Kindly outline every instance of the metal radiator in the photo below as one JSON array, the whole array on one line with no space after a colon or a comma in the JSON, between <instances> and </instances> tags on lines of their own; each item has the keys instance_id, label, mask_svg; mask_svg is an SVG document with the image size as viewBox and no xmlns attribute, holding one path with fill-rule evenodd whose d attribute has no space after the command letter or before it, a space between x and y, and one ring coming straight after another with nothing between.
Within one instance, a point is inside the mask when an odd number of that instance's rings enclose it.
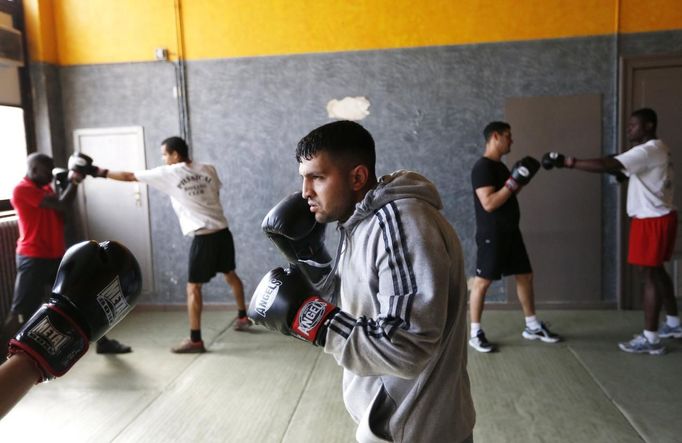
<instances>
[{"instance_id":1,"label":"metal radiator","mask_svg":"<svg viewBox=\"0 0 682 443\"><path fill-rule=\"evenodd\" d=\"M13 216L0 219L0 323L2 323L10 309L12 300L16 274L16 264L15 257L16 243L19 236L17 216Z\"/></svg>"}]
</instances>

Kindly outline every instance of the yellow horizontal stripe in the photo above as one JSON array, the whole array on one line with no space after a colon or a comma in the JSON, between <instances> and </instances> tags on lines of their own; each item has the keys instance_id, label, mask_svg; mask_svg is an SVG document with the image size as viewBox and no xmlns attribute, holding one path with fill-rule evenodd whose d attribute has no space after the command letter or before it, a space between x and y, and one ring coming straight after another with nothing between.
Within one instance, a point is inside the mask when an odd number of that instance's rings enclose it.
<instances>
[{"instance_id":1,"label":"yellow horizontal stripe","mask_svg":"<svg viewBox=\"0 0 682 443\"><path fill-rule=\"evenodd\" d=\"M620 31L624 33L632 33L682 29L682 1L678 0L621 0L620 27Z\"/></svg>"},{"instance_id":2,"label":"yellow horizontal stripe","mask_svg":"<svg viewBox=\"0 0 682 443\"><path fill-rule=\"evenodd\" d=\"M646 32L682 28L682 7L679 0L419 0L199 0L24 0L25 5L50 3L50 7L32 8L43 14L54 13L54 49L50 50L48 42L30 45L33 57L48 59L54 53L62 65L154 60L154 48L165 47L174 55L178 52L175 6L180 4L184 39L184 55L190 60L271 55L430 46L604 35L620 32ZM46 32L34 37L33 29L44 29L49 18L37 17L28 38L48 38Z\"/></svg>"}]
</instances>

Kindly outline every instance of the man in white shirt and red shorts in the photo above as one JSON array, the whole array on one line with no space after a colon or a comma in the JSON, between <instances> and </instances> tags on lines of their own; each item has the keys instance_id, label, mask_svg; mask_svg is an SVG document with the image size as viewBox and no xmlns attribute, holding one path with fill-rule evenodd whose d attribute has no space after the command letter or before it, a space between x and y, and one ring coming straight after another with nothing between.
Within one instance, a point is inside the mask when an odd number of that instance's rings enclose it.
<instances>
[{"instance_id":1,"label":"man in white shirt and red shorts","mask_svg":"<svg viewBox=\"0 0 682 443\"><path fill-rule=\"evenodd\" d=\"M618 156L583 160L565 156L555 152L545 154L542 165L547 169L554 167L574 168L590 172L624 173L629 179L627 198L627 212L631 220L629 240L628 263L639 268L644 282L643 302L645 315L645 326L643 332L629 341L619 343L620 349L626 352L656 355L664 354L666 350L660 338L682 338L682 331L671 278L664 267L664 263L670 260L675 245L677 221L677 212L673 205L673 169L670 149L656 136L657 118L655 111L649 108L643 108L632 112L627 125L627 137L633 147ZM659 328L659 313L663 306L667 312L666 320Z\"/></svg>"}]
</instances>

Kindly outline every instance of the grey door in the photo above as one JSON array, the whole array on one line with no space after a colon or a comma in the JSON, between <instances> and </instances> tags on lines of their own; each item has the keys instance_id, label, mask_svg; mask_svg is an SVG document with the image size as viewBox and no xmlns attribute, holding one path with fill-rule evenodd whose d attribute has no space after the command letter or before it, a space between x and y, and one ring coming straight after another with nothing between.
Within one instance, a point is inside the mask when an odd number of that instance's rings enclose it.
<instances>
[{"instance_id":1,"label":"grey door","mask_svg":"<svg viewBox=\"0 0 682 443\"><path fill-rule=\"evenodd\" d=\"M531 183L522 190L518 196L521 212L521 228L534 272L536 303L540 308L549 305L567 307L598 307L609 303L602 298L601 283L602 274L601 197L601 177L597 174L579 173L562 169L546 171L541 169ZM582 95L576 96L521 97L506 99L505 118L511 124L514 143L506 161L509 166L527 154L540 160L545 151L557 151L582 158L593 158L601 155L601 95ZM514 278L507 278L508 303L517 303Z\"/></svg>"},{"instance_id":2,"label":"grey door","mask_svg":"<svg viewBox=\"0 0 682 443\"><path fill-rule=\"evenodd\" d=\"M97 240L116 240L127 246L136 257L140 265L143 278L143 293L148 293L154 290L153 280L150 229L148 202L146 185L135 182L120 182L112 180L88 177L79 188L81 218L87 238ZM146 166L143 131L142 127L124 127L117 128L78 129L74 131L74 141L76 149L93 158L96 165L119 171L129 171L144 170Z\"/></svg>"},{"instance_id":3,"label":"grey door","mask_svg":"<svg viewBox=\"0 0 682 443\"><path fill-rule=\"evenodd\" d=\"M682 207L682 53L681 55L625 58L622 64L622 98L620 130L621 152L628 148L624 130L630 113L638 108L649 107L658 113L658 136L671 148L675 170L675 205L679 212ZM621 297L621 306L625 308L641 308L641 283L634 269L626 265L626 258L621 256L621 268L625 277ZM678 296L682 285L682 217L680 217L676 247L673 261L668 265L673 278ZM623 207L622 231L626 234L628 229L627 218ZM627 251L627 238L624 234L621 238L623 251Z\"/></svg>"}]
</instances>

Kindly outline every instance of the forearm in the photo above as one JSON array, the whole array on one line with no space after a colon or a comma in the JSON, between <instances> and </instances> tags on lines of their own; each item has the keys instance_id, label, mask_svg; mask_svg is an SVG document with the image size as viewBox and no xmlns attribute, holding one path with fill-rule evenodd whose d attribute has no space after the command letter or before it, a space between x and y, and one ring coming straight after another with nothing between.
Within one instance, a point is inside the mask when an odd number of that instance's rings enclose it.
<instances>
[{"instance_id":1,"label":"forearm","mask_svg":"<svg viewBox=\"0 0 682 443\"><path fill-rule=\"evenodd\" d=\"M569 157L566 162L566 167L577 169L588 172L599 173L614 173L623 170L623 166L618 160L609 157L590 159L580 159Z\"/></svg>"},{"instance_id":2,"label":"forearm","mask_svg":"<svg viewBox=\"0 0 682 443\"><path fill-rule=\"evenodd\" d=\"M393 319L391 324L386 324L386 319L369 319L364 317L357 319L347 313L341 312L331 321L326 337L325 352L333 355L339 365L357 375L366 376L388 375L403 378L414 378L422 371L434 353L438 342L438 333L434 327L432 330L408 331L402 328L406 324L398 319Z\"/></svg>"},{"instance_id":3,"label":"forearm","mask_svg":"<svg viewBox=\"0 0 682 443\"><path fill-rule=\"evenodd\" d=\"M8 359L4 364L0 365L0 392L3 392L0 396L0 419L6 415L30 390L36 382L41 377L41 373L33 361L26 355L19 353Z\"/></svg>"},{"instance_id":4,"label":"forearm","mask_svg":"<svg viewBox=\"0 0 682 443\"><path fill-rule=\"evenodd\" d=\"M60 194L59 198L59 202L62 206L62 210L66 210L67 207L72 203L75 198L77 194L77 184L72 181L70 181L66 189Z\"/></svg>"},{"instance_id":5,"label":"forearm","mask_svg":"<svg viewBox=\"0 0 682 443\"><path fill-rule=\"evenodd\" d=\"M508 187L504 186L497 191L484 196L479 195L479 199L484 210L488 212L492 212L499 208L506 203L513 194L513 193Z\"/></svg>"},{"instance_id":6,"label":"forearm","mask_svg":"<svg viewBox=\"0 0 682 443\"><path fill-rule=\"evenodd\" d=\"M126 171L112 171L108 170L106 177L107 178L119 181L135 182L137 179L134 174L134 173Z\"/></svg>"}]
</instances>

